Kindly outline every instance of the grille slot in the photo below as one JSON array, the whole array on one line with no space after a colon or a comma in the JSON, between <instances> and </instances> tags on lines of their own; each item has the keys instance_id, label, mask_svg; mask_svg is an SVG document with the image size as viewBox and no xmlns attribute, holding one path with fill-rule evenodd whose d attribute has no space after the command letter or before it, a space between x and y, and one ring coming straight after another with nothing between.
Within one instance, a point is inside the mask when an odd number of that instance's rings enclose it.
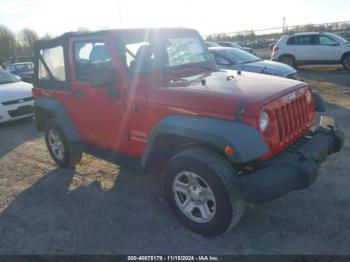
<instances>
[{"instance_id":1,"label":"grille slot","mask_svg":"<svg viewBox=\"0 0 350 262\"><path fill-rule=\"evenodd\" d=\"M275 110L275 115L277 122L279 137L279 141L282 142L289 140L291 137L295 136L301 132L307 125L308 119L307 104L305 94L296 99L283 105L279 108Z\"/></svg>"},{"instance_id":2,"label":"grille slot","mask_svg":"<svg viewBox=\"0 0 350 262\"><path fill-rule=\"evenodd\" d=\"M7 106L5 105L9 105L16 104L26 102L33 100L33 97L28 97L20 99L19 99L3 102L2 101L2 105Z\"/></svg>"},{"instance_id":3,"label":"grille slot","mask_svg":"<svg viewBox=\"0 0 350 262\"><path fill-rule=\"evenodd\" d=\"M17 117L25 115L32 114L33 112L33 106L30 105L24 106L17 108L19 109L8 111L8 114L12 117Z\"/></svg>"}]
</instances>

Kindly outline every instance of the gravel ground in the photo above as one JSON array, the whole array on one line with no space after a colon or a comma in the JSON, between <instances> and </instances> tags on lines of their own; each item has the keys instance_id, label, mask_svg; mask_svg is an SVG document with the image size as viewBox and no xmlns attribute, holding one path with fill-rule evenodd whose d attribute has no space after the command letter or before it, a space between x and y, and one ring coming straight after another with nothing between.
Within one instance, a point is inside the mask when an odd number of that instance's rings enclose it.
<instances>
[{"instance_id":1,"label":"gravel ground","mask_svg":"<svg viewBox=\"0 0 350 262\"><path fill-rule=\"evenodd\" d=\"M240 223L230 233L214 238L205 238L190 232L178 223L171 213L162 197L160 178L155 175L146 175L129 168L119 167L104 161L86 155L75 171L69 171L58 168L49 157L42 135L36 132L31 120L26 120L0 126L0 254L181 254L306 254L350 254L350 182L349 178L350 142L350 74L336 67L304 67L300 73L327 98L328 114L334 116L346 134L344 151L329 157L328 161L321 166L319 179L307 190L292 192L281 198L262 205L249 205Z\"/></svg>"}]
</instances>

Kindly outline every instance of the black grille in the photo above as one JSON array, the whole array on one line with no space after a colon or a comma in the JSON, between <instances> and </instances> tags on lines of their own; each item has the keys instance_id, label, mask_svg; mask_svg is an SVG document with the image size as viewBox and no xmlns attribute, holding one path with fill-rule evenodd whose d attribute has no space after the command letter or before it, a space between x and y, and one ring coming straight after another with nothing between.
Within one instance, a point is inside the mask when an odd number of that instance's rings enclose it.
<instances>
[{"instance_id":1,"label":"black grille","mask_svg":"<svg viewBox=\"0 0 350 262\"><path fill-rule=\"evenodd\" d=\"M7 106L5 105L9 105L16 104L26 102L33 100L33 97L25 97L27 98L23 98L15 100L14 100L3 102L2 101L2 105Z\"/></svg>"},{"instance_id":2,"label":"black grille","mask_svg":"<svg viewBox=\"0 0 350 262\"><path fill-rule=\"evenodd\" d=\"M33 113L33 106L30 105L24 106L17 108L19 109L8 111L8 114L12 117L17 117Z\"/></svg>"}]
</instances>

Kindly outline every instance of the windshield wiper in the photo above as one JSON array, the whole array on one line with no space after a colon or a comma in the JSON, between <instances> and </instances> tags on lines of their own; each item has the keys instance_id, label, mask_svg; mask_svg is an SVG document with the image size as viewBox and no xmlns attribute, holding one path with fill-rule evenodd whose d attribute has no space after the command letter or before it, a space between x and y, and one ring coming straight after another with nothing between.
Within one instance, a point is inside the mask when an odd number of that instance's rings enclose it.
<instances>
[{"instance_id":1,"label":"windshield wiper","mask_svg":"<svg viewBox=\"0 0 350 262\"><path fill-rule=\"evenodd\" d=\"M256 59L256 60L241 62L240 64L254 63L255 62L262 61L262 59Z\"/></svg>"},{"instance_id":2,"label":"windshield wiper","mask_svg":"<svg viewBox=\"0 0 350 262\"><path fill-rule=\"evenodd\" d=\"M200 68L205 69L212 72L218 72L223 70L220 69L216 69L208 66L197 64L192 65Z\"/></svg>"},{"instance_id":3,"label":"windshield wiper","mask_svg":"<svg viewBox=\"0 0 350 262\"><path fill-rule=\"evenodd\" d=\"M186 82L187 80L177 74L173 72L172 72L170 68L162 68L160 71L165 74L170 75L168 76L172 76L178 78L175 80L177 80L181 81Z\"/></svg>"}]
</instances>

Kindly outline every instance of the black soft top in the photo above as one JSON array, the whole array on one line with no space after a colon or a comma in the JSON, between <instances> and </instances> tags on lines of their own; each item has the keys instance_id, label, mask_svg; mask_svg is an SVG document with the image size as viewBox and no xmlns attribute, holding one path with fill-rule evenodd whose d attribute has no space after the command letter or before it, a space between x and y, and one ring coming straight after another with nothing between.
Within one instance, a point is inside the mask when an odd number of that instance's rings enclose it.
<instances>
[{"instance_id":1,"label":"black soft top","mask_svg":"<svg viewBox=\"0 0 350 262\"><path fill-rule=\"evenodd\" d=\"M40 40L36 41L34 45L34 49L40 49L47 48L59 45L67 42L68 39L74 37L80 37L99 36L103 36L110 32L120 33L124 34L128 32L133 33L152 32L161 31L183 31L187 32L192 31L197 32L196 30L187 28L134 28L130 29L116 29L104 30L88 32L68 32L61 35L55 38L46 40Z\"/></svg>"}]
</instances>

